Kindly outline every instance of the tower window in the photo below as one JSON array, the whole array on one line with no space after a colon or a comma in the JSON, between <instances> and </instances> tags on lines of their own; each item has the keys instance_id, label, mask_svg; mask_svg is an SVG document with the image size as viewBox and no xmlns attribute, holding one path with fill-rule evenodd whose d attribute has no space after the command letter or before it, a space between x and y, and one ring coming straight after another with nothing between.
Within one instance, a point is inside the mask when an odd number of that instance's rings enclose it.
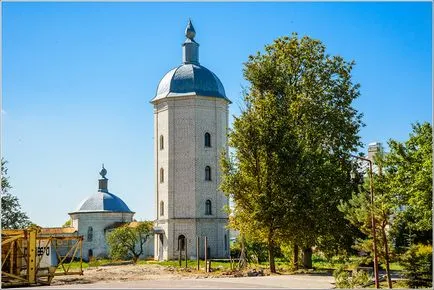
<instances>
[{"instance_id":1,"label":"tower window","mask_svg":"<svg viewBox=\"0 0 434 290\"><path fill-rule=\"evenodd\" d=\"M227 243L228 245L227 240L227 236L225 233L224 238L224 249L227 250Z\"/></svg>"},{"instance_id":2,"label":"tower window","mask_svg":"<svg viewBox=\"0 0 434 290\"><path fill-rule=\"evenodd\" d=\"M160 216L164 216L164 201L160 201Z\"/></svg>"},{"instance_id":3,"label":"tower window","mask_svg":"<svg viewBox=\"0 0 434 290\"><path fill-rule=\"evenodd\" d=\"M181 251L185 250L185 236L183 235L179 235L178 240L178 250Z\"/></svg>"},{"instance_id":4,"label":"tower window","mask_svg":"<svg viewBox=\"0 0 434 290\"><path fill-rule=\"evenodd\" d=\"M212 215L212 209L211 202L210 200L206 200L205 207L205 215Z\"/></svg>"},{"instance_id":5,"label":"tower window","mask_svg":"<svg viewBox=\"0 0 434 290\"><path fill-rule=\"evenodd\" d=\"M160 183L163 183L164 181L164 169L162 168L160 168Z\"/></svg>"},{"instance_id":6,"label":"tower window","mask_svg":"<svg viewBox=\"0 0 434 290\"><path fill-rule=\"evenodd\" d=\"M163 150L164 148L164 138L162 134L160 137L160 150Z\"/></svg>"},{"instance_id":7,"label":"tower window","mask_svg":"<svg viewBox=\"0 0 434 290\"><path fill-rule=\"evenodd\" d=\"M93 239L93 229L90 225L88 228L87 239L87 241L92 241Z\"/></svg>"},{"instance_id":8,"label":"tower window","mask_svg":"<svg viewBox=\"0 0 434 290\"><path fill-rule=\"evenodd\" d=\"M209 133L207 131L205 134L205 147L211 147L211 137Z\"/></svg>"},{"instance_id":9,"label":"tower window","mask_svg":"<svg viewBox=\"0 0 434 290\"><path fill-rule=\"evenodd\" d=\"M205 180L210 181L211 181L211 170L210 166L206 166L205 169Z\"/></svg>"}]
</instances>

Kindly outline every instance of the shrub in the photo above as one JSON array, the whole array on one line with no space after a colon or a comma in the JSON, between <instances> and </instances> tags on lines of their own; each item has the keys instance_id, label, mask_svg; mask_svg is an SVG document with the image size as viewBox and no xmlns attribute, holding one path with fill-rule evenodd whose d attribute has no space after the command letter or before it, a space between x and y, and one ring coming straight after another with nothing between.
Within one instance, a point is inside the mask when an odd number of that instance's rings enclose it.
<instances>
[{"instance_id":1,"label":"shrub","mask_svg":"<svg viewBox=\"0 0 434 290\"><path fill-rule=\"evenodd\" d=\"M340 265L333 273L333 275L335 279L335 283L337 288L357 288L362 286L368 283L371 279L367 273L367 272L360 270L353 270L351 274L351 276L348 270L347 272L344 265Z\"/></svg>"},{"instance_id":2,"label":"shrub","mask_svg":"<svg viewBox=\"0 0 434 290\"><path fill-rule=\"evenodd\" d=\"M416 245L412 245L406 252L401 259L402 264L404 268L404 274L408 281L408 286L411 288L428 287L432 287L432 273L433 269L432 256L432 245L426 245L418 244Z\"/></svg>"}]
</instances>

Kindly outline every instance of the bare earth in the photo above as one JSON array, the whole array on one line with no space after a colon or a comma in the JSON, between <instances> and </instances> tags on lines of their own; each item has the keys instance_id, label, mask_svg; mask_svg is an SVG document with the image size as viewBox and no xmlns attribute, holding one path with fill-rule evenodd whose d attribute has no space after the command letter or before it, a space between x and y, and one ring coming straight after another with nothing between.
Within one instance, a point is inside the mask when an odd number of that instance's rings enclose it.
<instances>
[{"instance_id":1,"label":"bare earth","mask_svg":"<svg viewBox=\"0 0 434 290\"><path fill-rule=\"evenodd\" d=\"M193 274L191 272L179 271L175 268L149 264L140 265L126 264L128 265L106 266L91 267L84 270L84 275L82 276L77 275L63 276L55 276L51 284L51 285L80 284L85 284L98 283L110 281L152 280L171 279L180 279L190 277L207 276L203 273Z\"/></svg>"},{"instance_id":2,"label":"bare earth","mask_svg":"<svg viewBox=\"0 0 434 290\"><path fill-rule=\"evenodd\" d=\"M104 266L95 267L84 269L84 276L56 276L52 281L51 286L37 287L39 288L215 288L291 288L295 289L300 288L305 289L310 288L321 289L334 288L333 284L334 280L332 276L312 275L280 275L249 277L238 277L220 272L220 274L199 272L194 270L188 271L153 264L137 265L128 264L130 265Z\"/></svg>"}]
</instances>

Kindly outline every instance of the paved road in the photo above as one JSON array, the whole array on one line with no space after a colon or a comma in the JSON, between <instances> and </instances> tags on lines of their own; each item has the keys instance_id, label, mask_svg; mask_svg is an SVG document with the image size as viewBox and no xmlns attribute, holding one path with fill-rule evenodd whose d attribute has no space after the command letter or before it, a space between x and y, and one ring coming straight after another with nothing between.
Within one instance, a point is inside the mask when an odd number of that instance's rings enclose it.
<instances>
[{"instance_id":1,"label":"paved road","mask_svg":"<svg viewBox=\"0 0 434 290\"><path fill-rule=\"evenodd\" d=\"M278 288L307 289L311 288L318 289L327 289L334 288L334 278L331 276L305 275L281 275L279 276L251 277L229 278L205 278L191 279L153 280L126 281L118 282L108 281L110 282L101 282L90 284L81 284L63 285L43 287L36 287L39 289L62 288L155 288L211 288L215 289L220 288Z\"/></svg>"}]
</instances>

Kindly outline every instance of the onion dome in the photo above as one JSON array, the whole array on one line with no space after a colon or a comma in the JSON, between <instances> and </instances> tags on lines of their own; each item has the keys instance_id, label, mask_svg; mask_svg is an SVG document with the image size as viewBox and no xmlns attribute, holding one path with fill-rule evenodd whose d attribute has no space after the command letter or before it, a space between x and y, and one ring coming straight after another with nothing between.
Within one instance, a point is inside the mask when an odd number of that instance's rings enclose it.
<instances>
[{"instance_id":1,"label":"onion dome","mask_svg":"<svg viewBox=\"0 0 434 290\"><path fill-rule=\"evenodd\" d=\"M215 74L205 67L199 64L199 45L194 39L196 32L190 20L189 21L185 33L186 39L183 44L183 64L169 71L161 80L157 89L156 95L151 102L154 102L161 99L172 97L195 95L209 97L222 98L229 102L231 101L226 96L224 88L220 80Z\"/></svg>"},{"instance_id":2,"label":"onion dome","mask_svg":"<svg viewBox=\"0 0 434 290\"><path fill-rule=\"evenodd\" d=\"M74 213L91 212L119 212L132 213L132 212L122 199L121 199L114 194L109 192L107 187L108 179L104 176L108 173L103 164L100 174L102 177L99 181L99 188L97 193L83 200L77 209Z\"/></svg>"}]
</instances>

